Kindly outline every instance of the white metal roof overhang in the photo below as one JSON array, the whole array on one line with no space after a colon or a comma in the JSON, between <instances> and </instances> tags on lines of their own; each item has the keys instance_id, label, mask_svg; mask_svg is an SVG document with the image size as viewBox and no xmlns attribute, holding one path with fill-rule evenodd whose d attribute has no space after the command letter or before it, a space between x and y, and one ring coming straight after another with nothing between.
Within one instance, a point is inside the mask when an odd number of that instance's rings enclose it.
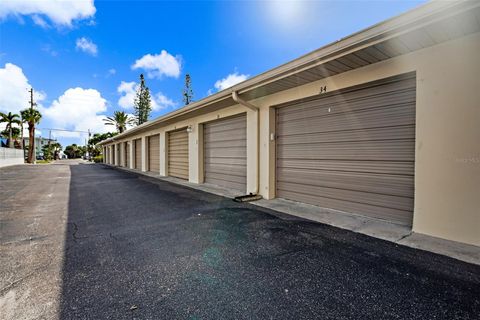
<instances>
[{"instance_id":1,"label":"white metal roof overhang","mask_svg":"<svg viewBox=\"0 0 480 320\"><path fill-rule=\"evenodd\" d=\"M480 1L433 1L420 7L334 42L306 55L212 95L131 129L115 137L102 141L99 145L105 144L144 132L155 128L159 128L178 121L231 106L236 104L231 97L232 91L237 91L245 101L265 96L365 66L461 37L480 31Z\"/></svg>"}]
</instances>

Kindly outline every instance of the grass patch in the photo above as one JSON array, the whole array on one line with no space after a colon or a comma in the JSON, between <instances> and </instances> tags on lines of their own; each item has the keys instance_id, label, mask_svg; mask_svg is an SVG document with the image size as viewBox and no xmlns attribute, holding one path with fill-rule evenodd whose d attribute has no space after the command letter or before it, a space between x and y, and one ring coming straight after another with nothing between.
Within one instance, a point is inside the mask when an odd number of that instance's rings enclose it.
<instances>
[{"instance_id":1,"label":"grass patch","mask_svg":"<svg viewBox=\"0 0 480 320\"><path fill-rule=\"evenodd\" d=\"M47 164L51 162L52 161L46 160L38 160L37 159L36 164Z\"/></svg>"}]
</instances>

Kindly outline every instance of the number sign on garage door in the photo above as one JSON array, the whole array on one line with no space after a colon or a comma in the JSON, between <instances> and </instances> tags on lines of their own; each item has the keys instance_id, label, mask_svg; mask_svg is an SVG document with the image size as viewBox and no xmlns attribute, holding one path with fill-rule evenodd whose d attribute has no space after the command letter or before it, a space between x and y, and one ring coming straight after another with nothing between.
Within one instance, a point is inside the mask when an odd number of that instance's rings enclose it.
<instances>
[{"instance_id":1,"label":"number sign on garage door","mask_svg":"<svg viewBox=\"0 0 480 320\"><path fill-rule=\"evenodd\" d=\"M242 192L246 192L246 148L247 140L246 135L247 131L246 124L246 114L211 122L204 125L204 176L205 182L217 185Z\"/></svg>"},{"instance_id":2,"label":"number sign on garage door","mask_svg":"<svg viewBox=\"0 0 480 320\"><path fill-rule=\"evenodd\" d=\"M188 133L185 128L181 130L168 133L168 175L179 178L188 180L189 176L188 163L189 156L188 155Z\"/></svg>"},{"instance_id":3,"label":"number sign on garage door","mask_svg":"<svg viewBox=\"0 0 480 320\"><path fill-rule=\"evenodd\" d=\"M276 113L277 136L276 145L277 158L276 177L276 192L279 197L386 220L409 225L412 221L414 196L415 122L416 79L414 73L375 82L280 106Z\"/></svg>"}]
</instances>

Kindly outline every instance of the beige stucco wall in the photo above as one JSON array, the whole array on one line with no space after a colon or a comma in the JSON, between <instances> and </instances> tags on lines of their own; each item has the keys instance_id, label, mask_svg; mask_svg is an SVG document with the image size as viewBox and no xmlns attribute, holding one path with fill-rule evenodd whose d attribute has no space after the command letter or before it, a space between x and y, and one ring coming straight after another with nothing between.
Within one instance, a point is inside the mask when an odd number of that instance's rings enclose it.
<instances>
[{"instance_id":1,"label":"beige stucco wall","mask_svg":"<svg viewBox=\"0 0 480 320\"><path fill-rule=\"evenodd\" d=\"M318 94L321 87L326 86L328 92L408 72L415 71L417 76L416 134L415 201L413 231L465 243L480 245L480 57L480 34L473 35L368 66L255 100L250 102L260 107L259 166L259 193L266 199L275 198L275 141L270 138L275 131L275 114L274 105ZM137 135L127 139L131 140L147 135L160 133L161 175L167 175L167 145L168 131L192 125L193 130L189 137L189 182L203 183L202 123L247 111L247 192L255 192L257 184L257 114L241 105L236 105Z\"/></svg>"},{"instance_id":2,"label":"beige stucco wall","mask_svg":"<svg viewBox=\"0 0 480 320\"><path fill-rule=\"evenodd\" d=\"M414 222L414 231L434 235L453 240L480 245L480 35L476 35L442 47L442 50L429 50L418 55L422 62L419 66L417 104L416 195Z\"/></svg>"}]
</instances>

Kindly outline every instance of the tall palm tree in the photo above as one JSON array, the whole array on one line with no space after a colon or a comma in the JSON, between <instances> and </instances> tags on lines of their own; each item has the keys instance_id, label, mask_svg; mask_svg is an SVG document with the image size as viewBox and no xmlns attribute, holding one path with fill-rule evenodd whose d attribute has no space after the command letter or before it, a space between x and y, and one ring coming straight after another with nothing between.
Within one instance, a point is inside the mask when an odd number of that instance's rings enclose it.
<instances>
[{"instance_id":1,"label":"tall palm tree","mask_svg":"<svg viewBox=\"0 0 480 320\"><path fill-rule=\"evenodd\" d=\"M106 125L114 125L119 133L123 133L126 129L128 124L129 125L134 125L135 123L135 119L126 113L122 111L115 111L113 117L108 117L102 120L104 121Z\"/></svg>"},{"instance_id":2,"label":"tall palm tree","mask_svg":"<svg viewBox=\"0 0 480 320\"><path fill-rule=\"evenodd\" d=\"M13 114L10 112L7 114L0 112L0 123L6 123L6 130L8 130L9 134L9 148L13 148L14 146L12 135L13 127L14 123L20 125L21 123L20 116L17 114Z\"/></svg>"},{"instance_id":3,"label":"tall palm tree","mask_svg":"<svg viewBox=\"0 0 480 320\"><path fill-rule=\"evenodd\" d=\"M21 112L22 120L28 124L29 136L29 144L28 157L27 161L28 163L32 163L36 160L34 159L35 137L35 125L39 123L42 117L41 113L37 110L32 108L29 108L22 111Z\"/></svg>"}]
</instances>

